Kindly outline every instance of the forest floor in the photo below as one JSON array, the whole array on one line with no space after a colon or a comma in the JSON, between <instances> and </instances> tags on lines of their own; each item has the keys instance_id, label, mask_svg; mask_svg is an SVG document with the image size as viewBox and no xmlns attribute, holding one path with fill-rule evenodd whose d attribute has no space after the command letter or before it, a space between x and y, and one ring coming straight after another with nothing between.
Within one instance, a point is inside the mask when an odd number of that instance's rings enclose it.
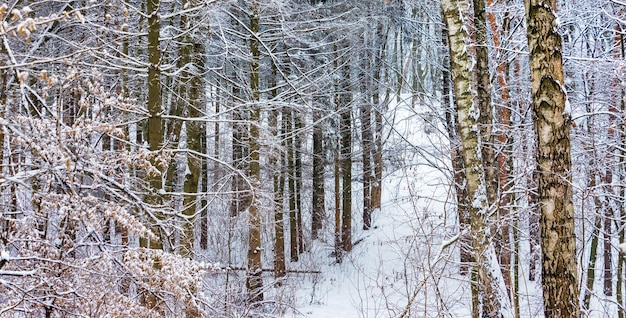
<instances>
[{"instance_id":1,"label":"forest floor","mask_svg":"<svg viewBox=\"0 0 626 318\"><path fill-rule=\"evenodd\" d=\"M374 213L373 220L374 228L367 231L361 229L360 205L354 205L353 251L346 255L342 263L337 263L332 253L332 234L326 240L317 242L304 264L321 269L321 274L308 276L294 282L295 308L290 312L292 317L330 318L373 317L470 317L471 303L468 276L459 274L458 255L458 243L441 248L458 234L458 223L450 187L447 150L449 146L440 125L429 120L429 110L425 108L413 108L401 103L389 121L393 121L393 129L386 144L392 149L397 148L398 152L386 159L382 208ZM541 294L535 282L521 281L520 294L525 294L521 309L522 317L540 317ZM362 193L358 188L362 185L355 182L353 195L356 204Z\"/></svg>"}]
</instances>

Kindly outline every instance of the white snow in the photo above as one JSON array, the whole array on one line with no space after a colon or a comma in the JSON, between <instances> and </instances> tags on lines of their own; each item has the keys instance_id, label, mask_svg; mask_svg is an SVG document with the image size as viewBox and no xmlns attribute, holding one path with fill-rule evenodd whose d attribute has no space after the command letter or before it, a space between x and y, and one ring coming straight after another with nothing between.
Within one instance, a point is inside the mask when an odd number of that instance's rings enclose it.
<instances>
[{"instance_id":1,"label":"white snow","mask_svg":"<svg viewBox=\"0 0 626 318\"><path fill-rule=\"evenodd\" d=\"M374 228L368 231L361 230L359 211L360 205L355 206L353 216L353 240L358 242L340 265L336 263L330 253L333 249L331 237L325 243L316 241L308 261L319 262L320 275L304 276L292 286L295 290L296 306L286 317L332 318L377 317L471 317L471 295L469 277L459 273L459 232L453 194L450 188L448 142L445 136L424 133L422 125L415 125L424 109L415 108L402 103L395 109L394 130L386 146L392 149L396 143L413 150L398 153L394 158L387 158L384 182L382 208L373 215ZM520 308L522 317L542 317L540 285L527 280L527 252L522 251L520 282ZM358 188L352 195L358 203L360 194ZM510 303L504 308L508 315L512 315ZM361 187L359 183L355 183L355 188Z\"/></svg>"},{"instance_id":2,"label":"white snow","mask_svg":"<svg viewBox=\"0 0 626 318\"><path fill-rule=\"evenodd\" d=\"M7 261L11 259L10 253L5 249L3 248L0 252L0 261L6 260Z\"/></svg>"}]
</instances>

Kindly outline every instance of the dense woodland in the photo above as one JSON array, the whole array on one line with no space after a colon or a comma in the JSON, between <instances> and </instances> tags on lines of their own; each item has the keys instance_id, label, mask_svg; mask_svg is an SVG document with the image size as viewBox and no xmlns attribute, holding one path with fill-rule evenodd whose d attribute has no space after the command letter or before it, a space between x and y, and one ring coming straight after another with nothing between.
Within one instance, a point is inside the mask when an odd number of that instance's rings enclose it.
<instances>
[{"instance_id":1,"label":"dense woodland","mask_svg":"<svg viewBox=\"0 0 626 318\"><path fill-rule=\"evenodd\" d=\"M314 245L335 265L349 261L353 247L363 241L353 234L374 231L378 215L384 214L384 177L407 165L407 153L417 154L447 176L447 212L455 215L438 252L452 272L438 279L455 279L469 286L466 312L475 317L520 317L520 281L538 282L545 317L606 316L625 317L625 263L618 247L626 238L626 3L616 0L307 0L105 0L101 1L17 0L0 4L0 317L274 317L297 314L296 301L281 290L321 270L309 261ZM414 124L443 140L435 153L387 142L394 132L393 107L401 102L417 109ZM383 316L414 317L419 289ZM451 316L444 304L431 310L433 316Z\"/></svg>"}]
</instances>

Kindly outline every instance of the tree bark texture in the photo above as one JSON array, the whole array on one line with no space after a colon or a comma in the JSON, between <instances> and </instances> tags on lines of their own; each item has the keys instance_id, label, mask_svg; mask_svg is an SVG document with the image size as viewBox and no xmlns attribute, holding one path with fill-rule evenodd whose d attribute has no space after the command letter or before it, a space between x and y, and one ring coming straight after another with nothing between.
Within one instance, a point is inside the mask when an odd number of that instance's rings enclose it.
<instances>
[{"instance_id":1,"label":"tree bark texture","mask_svg":"<svg viewBox=\"0 0 626 318\"><path fill-rule=\"evenodd\" d=\"M450 61L448 54L443 54L444 58L443 62L444 68L442 75L442 91L443 101L442 105L445 110L446 126L451 149L450 156L453 172L454 191L456 196L457 210L459 221L459 229L462 234L460 241L460 273L466 276L469 272L469 265L472 261L471 244L471 237L469 233L469 218L468 205L469 203L467 191L461 142L458 130L457 115L456 109L451 104L452 95L450 89L451 86ZM448 47L447 32L445 28L442 32L442 42L445 47Z\"/></svg>"},{"instance_id":2,"label":"tree bark texture","mask_svg":"<svg viewBox=\"0 0 626 318\"><path fill-rule=\"evenodd\" d=\"M497 88L500 92L499 101L493 105L502 105L495 108L498 123L502 129L497 135L498 146L502 149L495 154L497 170L496 176L498 179L498 194L497 198L498 202L494 202L497 210L499 228L498 233L496 251L498 255L505 283L509 291L512 291L511 258L512 242L510 242L511 226L510 208L511 197L510 190L513 183L513 178L511 174L513 170L513 159L508 156L513 153L513 144L510 138L511 120L509 90L507 85L508 77L509 61L505 58L496 61L497 66L496 70ZM509 12L505 12L504 19L499 27L494 11L488 11L487 16L497 57L501 55L501 38L506 40L509 36L510 22L510 16ZM518 311L517 298L516 296L513 297L515 310ZM487 7L494 5L494 0L487 0ZM495 146L491 149L495 151Z\"/></svg>"},{"instance_id":3,"label":"tree bark texture","mask_svg":"<svg viewBox=\"0 0 626 318\"><path fill-rule=\"evenodd\" d=\"M478 125L480 133L482 163L485 173L485 184L488 204L490 211L494 210L497 203L498 193L498 182L496 160L494 145L493 126L493 107L491 99L491 91L489 61L489 54L487 46L487 26L486 17L485 0L473 0L473 23L475 31L476 63L475 67L476 85L476 96L475 100L479 110L478 121Z\"/></svg>"},{"instance_id":4,"label":"tree bark texture","mask_svg":"<svg viewBox=\"0 0 626 318\"><path fill-rule=\"evenodd\" d=\"M371 130L371 105L369 100L364 100L361 109L361 122L362 152L362 163L363 185L363 229L367 230L371 228L372 206L372 162L373 138Z\"/></svg>"},{"instance_id":5,"label":"tree bark texture","mask_svg":"<svg viewBox=\"0 0 626 318\"><path fill-rule=\"evenodd\" d=\"M342 97L340 106L341 111L340 128L341 141L340 152L342 179L342 217L341 238L343 250L349 253L352 249L351 229L352 225L352 115L352 100L351 93L349 89L350 79L350 71L348 66L343 66L343 80L340 93Z\"/></svg>"},{"instance_id":6,"label":"tree bark texture","mask_svg":"<svg viewBox=\"0 0 626 318\"><path fill-rule=\"evenodd\" d=\"M482 110L476 102L476 85L473 74L473 62L468 49L471 43L468 31L468 20L469 7L466 1L445 0L441 3L444 20L448 31L448 39L451 61L451 72L453 84L453 90L457 111L457 119L462 143L469 204L470 231L472 238L472 250L474 257L477 274L477 282L482 315L488 317L511 317L512 313L506 290L491 237L491 231L488 220L489 205L482 154L483 143L479 124L490 126L490 122L480 122Z\"/></svg>"},{"instance_id":7,"label":"tree bark texture","mask_svg":"<svg viewBox=\"0 0 626 318\"><path fill-rule=\"evenodd\" d=\"M380 87L381 75L383 71L383 62L387 41L387 37L383 31L383 25L379 24L376 33L376 41L380 42L377 47L377 51L374 57L373 64L374 69L373 73L372 88L372 100L373 110L372 108L374 122L372 124L373 134L372 156L373 166L373 177L371 185L371 208L373 212L381 207L382 185L382 172L383 168L382 155L383 133L382 110L384 107L380 97Z\"/></svg>"},{"instance_id":8,"label":"tree bark texture","mask_svg":"<svg viewBox=\"0 0 626 318\"><path fill-rule=\"evenodd\" d=\"M313 167L312 186L313 190L312 197L312 239L318 239L318 232L322 229L323 221L325 217L325 200L324 177L324 171L325 167L324 160L323 135L322 127L319 121L321 116L318 111L314 111L314 122L316 122L313 128Z\"/></svg>"},{"instance_id":9,"label":"tree bark texture","mask_svg":"<svg viewBox=\"0 0 626 318\"><path fill-rule=\"evenodd\" d=\"M160 6L159 0L147 0L146 9L148 13L148 35L148 87L147 106L149 115L146 132L146 137L150 151L156 152L161 149L163 142L163 120L161 114L162 107L160 61L161 57L159 45L160 22L158 13ZM145 201L150 204L157 205L161 203L162 199L157 191L162 188L162 179L161 175L164 171L154 159L151 163L159 170L160 174L154 174L147 176L153 193L146 196ZM162 248L162 242L150 241L149 243L150 247L158 249ZM140 238L141 245L147 247L148 243L148 239ZM154 231L159 232L158 227Z\"/></svg>"},{"instance_id":10,"label":"tree bark texture","mask_svg":"<svg viewBox=\"0 0 626 318\"><path fill-rule=\"evenodd\" d=\"M277 149L273 149L269 157L269 166L273 168L272 177L273 181L274 205L274 275L276 281L279 286L282 282L278 279L286 275L284 225L284 188L285 184L284 169L285 165L284 156L284 150L277 145ZM281 129L281 125L278 122L280 111L276 109L271 111L269 115L269 126L277 140L284 140L284 131ZM277 84L278 72L276 63L272 62L271 85L272 88L271 93L271 98L277 98L278 94ZM280 145L284 147L284 141Z\"/></svg>"},{"instance_id":11,"label":"tree bark texture","mask_svg":"<svg viewBox=\"0 0 626 318\"><path fill-rule=\"evenodd\" d=\"M299 114L294 114L294 159L295 188L297 231L298 253L304 253L303 225L302 193L302 188L303 184L302 179L302 139L301 134L303 127L302 120Z\"/></svg>"},{"instance_id":12,"label":"tree bark texture","mask_svg":"<svg viewBox=\"0 0 626 318\"><path fill-rule=\"evenodd\" d=\"M293 114L291 109L284 109L284 118L287 129L286 143L288 176L288 187L289 195L288 199L289 213L290 239L290 261L295 262L299 261L298 235L296 193L296 174L295 172L296 168L294 155L295 155L294 143Z\"/></svg>"},{"instance_id":13,"label":"tree bark texture","mask_svg":"<svg viewBox=\"0 0 626 318\"><path fill-rule=\"evenodd\" d=\"M250 114L250 137L249 141L250 153L249 174L250 182L253 188L251 202L249 209L249 229L248 270L246 280L246 284L251 302L258 302L263 300L263 292L261 235L260 197L256 192L260 190L260 181L261 177L260 164L259 125L261 125L260 110L259 105L253 104ZM250 51L252 55L252 59L250 63L250 87L252 94L253 103L258 103L260 99L259 62L260 57L259 44L255 36L259 30L258 5L257 1L251 2L250 29L252 36L250 40Z\"/></svg>"},{"instance_id":14,"label":"tree bark texture","mask_svg":"<svg viewBox=\"0 0 626 318\"><path fill-rule=\"evenodd\" d=\"M283 194L285 182L283 170L284 162L282 152L276 152L278 153L273 153L270 158L270 165L276 168L273 173L274 203L274 225L275 233L274 256L274 277L279 278L284 277L286 273L285 258L284 224L283 214L284 202ZM280 130L277 123L278 111L273 111L270 118L270 126L275 129L275 135L277 135Z\"/></svg>"},{"instance_id":15,"label":"tree bark texture","mask_svg":"<svg viewBox=\"0 0 626 318\"><path fill-rule=\"evenodd\" d=\"M536 0L526 0L525 2L532 89L532 104L537 144L538 198L540 214L540 225L542 256L542 283L544 299L544 309L546 317L580 317L578 281L576 255L576 240L574 230L574 215L571 180L570 117L565 111L566 97L561 51L562 43L556 20L556 1Z\"/></svg>"}]
</instances>

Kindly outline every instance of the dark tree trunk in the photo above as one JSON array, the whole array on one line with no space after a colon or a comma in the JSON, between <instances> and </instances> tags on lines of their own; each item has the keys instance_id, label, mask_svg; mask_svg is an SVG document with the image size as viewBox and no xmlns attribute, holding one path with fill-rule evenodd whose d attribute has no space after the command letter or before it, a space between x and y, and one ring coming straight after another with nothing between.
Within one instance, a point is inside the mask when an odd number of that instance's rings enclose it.
<instances>
[{"instance_id":1,"label":"dark tree trunk","mask_svg":"<svg viewBox=\"0 0 626 318\"><path fill-rule=\"evenodd\" d=\"M325 217L325 200L324 177L324 172L325 166L324 161L323 135L319 112L315 111L313 120L315 124L313 128L313 169L312 186L313 190L312 197L312 239L318 239L318 232L322 229L323 221Z\"/></svg>"},{"instance_id":2,"label":"dark tree trunk","mask_svg":"<svg viewBox=\"0 0 626 318\"><path fill-rule=\"evenodd\" d=\"M341 108L340 130L341 140L341 149L340 153L342 178L342 216L341 239L344 252L350 252L352 248L351 230L352 224L352 115L351 105L352 101L351 93L349 89L350 83L350 72L347 66L344 66L342 82L342 89L340 93L342 97L340 106Z\"/></svg>"},{"instance_id":3,"label":"dark tree trunk","mask_svg":"<svg viewBox=\"0 0 626 318\"><path fill-rule=\"evenodd\" d=\"M259 128L261 124L260 111L260 106L256 104L252 106L250 114L250 130L249 147L250 151L249 174L250 182L253 188L251 191L251 201L248 209L249 213L248 264L247 270L246 284L251 302L256 303L262 301L264 297L263 292L262 264L261 231L260 198L256 192L261 188L260 181L261 176L260 169L260 159ZM260 100L260 86L259 73L260 55L259 44L255 37L250 38L250 51L252 55L252 59L250 63L250 89L252 93L252 102L257 104ZM255 0L251 2L250 30L254 35L259 31L258 2Z\"/></svg>"}]
</instances>

